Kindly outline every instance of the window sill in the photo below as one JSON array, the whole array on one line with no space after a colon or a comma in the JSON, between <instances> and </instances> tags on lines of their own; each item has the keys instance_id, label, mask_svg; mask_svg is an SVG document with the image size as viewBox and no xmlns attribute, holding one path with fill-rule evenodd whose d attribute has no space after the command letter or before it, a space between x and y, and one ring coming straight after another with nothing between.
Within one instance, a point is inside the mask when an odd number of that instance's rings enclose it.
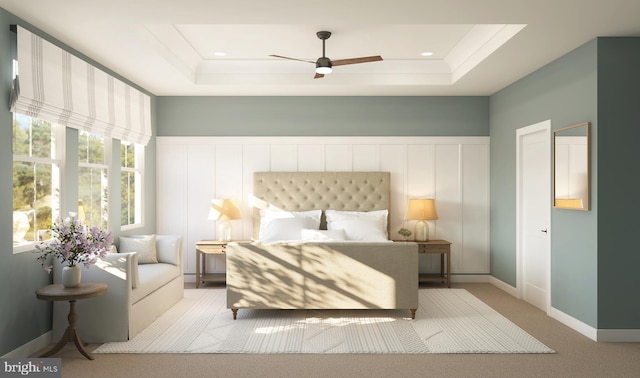
<instances>
[{"instance_id":1,"label":"window sill","mask_svg":"<svg viewBox=\"0 0 640 378\"><path fill-rule=\"evenodd\" d=\"M121 231L128 231L137 229L145 227L143 223L135 223L137 224L133 224L121 226Z\"/></svg>"},{"instance_id":2,"label":"window sill","mask_svg":"<svg viewBox=\"0 0 640 378\"><path fill-rule=\"evenodd\" d=\"M22 244L16 245L13 246L13 254L17 254L26 252L30 252L35 250L36 243L34 242L27 242Z\"/></svg>"}]
</instances>

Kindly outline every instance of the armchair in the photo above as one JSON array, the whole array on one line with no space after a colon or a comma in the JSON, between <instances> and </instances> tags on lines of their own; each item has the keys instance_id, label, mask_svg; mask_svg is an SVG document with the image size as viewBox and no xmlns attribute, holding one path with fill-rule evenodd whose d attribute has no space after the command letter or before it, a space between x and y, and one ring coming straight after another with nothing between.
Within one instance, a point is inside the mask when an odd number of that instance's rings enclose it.
<instances>
[{"instance_id":1,"label":"armchair","mask_svg":"<svg viewBox=\"0 0 640 378\"><path fill-rule=\"evenodd\" d=\"M138 264L138 256L137 252L119 253L110 253L89 268L82 267L82 282L102 282L108 285L107 293L102 296L77 302L76 306L79 314L78 329L81 337L85 342L96 343L115 341L125 341L132 338L180 300L184 294L184 285L182 259L182 237L173 235L156 235L157 263L147 264ZM55 302L53 316L53 339L59 339L66 328L69 303L65 302ZM61 266L58 262L54 267L54 283L61 282Z\"/></svg>"}]
</instances>

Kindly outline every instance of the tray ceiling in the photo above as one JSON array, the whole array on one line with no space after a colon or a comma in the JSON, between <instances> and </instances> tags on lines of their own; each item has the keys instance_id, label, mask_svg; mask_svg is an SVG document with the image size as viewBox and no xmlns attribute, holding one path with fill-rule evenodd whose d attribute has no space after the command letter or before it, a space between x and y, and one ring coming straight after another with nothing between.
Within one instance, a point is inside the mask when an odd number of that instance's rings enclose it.
<instances>
[{"instance_id":1,"label":"tray ceiling","mask_svg":"<svg viewBox=\"0 0 640 378\"><path fill-rule=\"evenodd\" d=\"M452 2L416 1L325 1L321 7L319 3L299 0L215 2L199 0L174 1L166 0L118 0L91 2L72 0L45 2L34 0L0 0L0 6L127 79L156 95L274 95L278 96L367 95L490 95L564 54L598 36L619 36L640 35L640 25L637 21L640 5L638 1L611 0L607 2L561 1L522 1L498 0L487 2L464 0ZM320 79L313 79L315 66L306 62L269 57L275 54L313 62L322 55L322 42L315 34L321 30L331 31L332 35L326 42L326 56L334 60L381 54L383 61L333 67L333 72ZM428 51L432 56L421 56Z\"/></svg>"}]
</instances>

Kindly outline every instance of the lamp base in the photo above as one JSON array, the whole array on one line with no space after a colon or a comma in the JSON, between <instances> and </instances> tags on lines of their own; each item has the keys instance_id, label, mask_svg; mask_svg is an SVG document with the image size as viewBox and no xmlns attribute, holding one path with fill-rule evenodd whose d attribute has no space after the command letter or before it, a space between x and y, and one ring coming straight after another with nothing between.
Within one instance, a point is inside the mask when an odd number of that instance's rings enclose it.
<instances>
[{"instance_id":1,"label":"lamp base","mask_svg":"<svg viewBox=\"0 0 640 378\"><path fill-rule=\"evenodd\" d=\"M218 227L218 241L222 242L226 242L231 241L231 225L229 221L224 220L224 221L219 222Z\"/></svg>"},{"instance_id":2,"label":"lamp base","mask_svg":"<svg viewBox=\"0 0 640 378\"><path fill-rule=\"evenodd\" d=\"M420 220L416 222L415 229L415 240L418 241L428 241L429 239L429 228L427 222L422 220Z\"/></svg>"}]
</instances>

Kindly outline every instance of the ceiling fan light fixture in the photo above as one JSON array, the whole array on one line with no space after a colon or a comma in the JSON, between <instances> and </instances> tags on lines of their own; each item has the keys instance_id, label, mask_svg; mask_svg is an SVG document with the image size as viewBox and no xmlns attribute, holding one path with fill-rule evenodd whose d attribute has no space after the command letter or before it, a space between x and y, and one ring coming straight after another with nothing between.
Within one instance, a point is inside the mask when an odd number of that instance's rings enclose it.
<instances>
[{"instance_id":1,"label":"ceiling fan light fixture","mask_svg":"<svg viewBox=\"0 0 640 378\"><path fill-rule=\"evenodd\" d=\"M321 74L330 74L332 71L332 67L324 66L319 66L321 67L316 67L316 73Z\"/></svg>"},{"instance_id":2,"label":"ceiling fan light fixture","mask_svg":"<svg viewBox=\"0 0 640 378\"><path fill-rule=\"evenodd\" d=\"M332 72L332 65L330 59L324 56L323 56L316 61L316 73L321 74L328 74Z\"/></svg>"}]
</instances>

